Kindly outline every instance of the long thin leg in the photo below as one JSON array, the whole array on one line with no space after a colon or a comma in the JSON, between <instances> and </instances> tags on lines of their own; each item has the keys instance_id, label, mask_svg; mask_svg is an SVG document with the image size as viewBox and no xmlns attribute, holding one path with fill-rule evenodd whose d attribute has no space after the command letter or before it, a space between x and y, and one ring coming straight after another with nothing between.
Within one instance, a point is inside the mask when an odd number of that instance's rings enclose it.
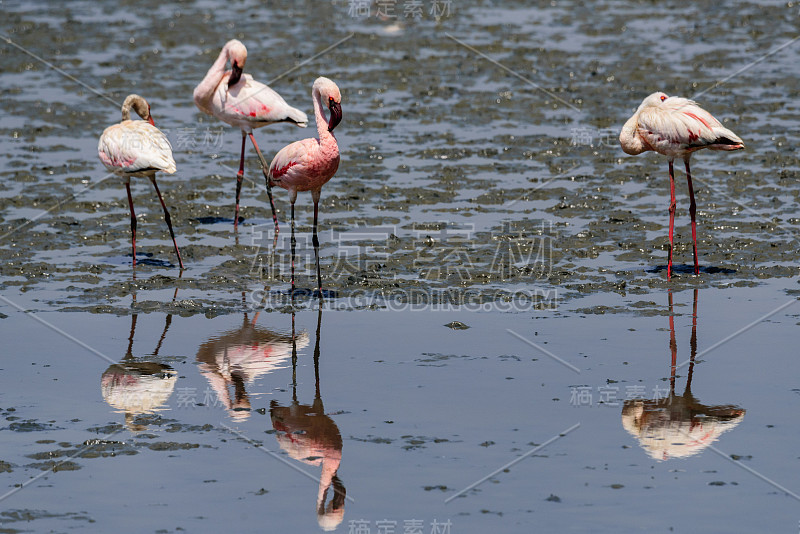
<instances>
[{"instance_id":1,"label":"long thin leg","mask_svg":"<svg viewBox=\"0 0 800 534\"><path fill-rule=\"evenodd\" d=\"M314 195L314 217L313 222L312 243L314 247L315 253L317 277L317 284L320 302L323 298L321 279L321 274L319 258L319 242L317 233L318 215L318 204L319 200L318 195Z\"/></svg>"},{"instance_id":2,"label":"long thin leg","mask_svg":"<svg viewBox=\"0 0 800 534\"><path fill-rule=\"evenodd\" d=\"M314 353L313 355L315 371L315 399L321 399L320 387L319 372L320 346L321 321L322 315L322 306L320 306L318 313Z\"/></svg>"},{"instance_id":3,"label":"long thin leg","mask_svg":"<svg viewBox=\"0 0 800 534\"><path fill-rule=\"evenodd\" d=\"M688 188L690 196L690 206L691 226L693 242L694 266L694 271L695 275L699 275L699 264L697 251L696 228L696 205L690 169L689 158L685 159L685 166L687 178Z\"/></svg>"},{"instance_id":4,"label":"long thin leg","mask_svg":"<svg viewBox=\"0 0 800 534\"><path fill-rule=\"evenodd\" d=\"M266 162L262 154L252 133L252 131L249 135L259 158L264 176L266 181L267 192L271 207L275 230L275 234L277 235L279 231L278 221L274 202L272 192L270 180L268 174L269 165Z\"/></svg>"},{"instance_id":5,"label":"long thin leg","mask_svg":"<svg viewBox=\"0 0 800 534\"><path fill-rule=\"evenodd\" d=\"M699 290L695 287L693 298L693 307L692 330L690 342L690 365L688 371L687 382L685 388L685 394L690 393L693 369L697 352L697 312L698 296Z\"/></svg>"},{"instance_id":6,"label":"long thin leg","mask_svg":"<svg viewBox=\"0 0 800 534\"><path fill-rule=\"evenodd\" d=\"M295 330L295 315L294 302L292 302L292 370L292 375L293 397L293 402L297 403L296 387L297 383L296 376L297 352Z\"/></svg>"},{"instance_id":7,"label":"long thin leg","mask_svg":"<svg viewBox=\"0 0 800 534\"><path fill-rule=\"evenodd\" d=\"M129 181L125 183L127 194L130 212L130 221L132 238L133 260L133 265L135 268L136 262L136 232L137 224L132 198L130 187L130 183Z\"/></svg>"},{"instance_id":8,"label":"long thin leg","mask_svg":"<svg viewBox=\"0 0 800 534\"><path fill-rule=\"evenodd\" d=\"M245 153L246 141L247 137L245 132L242 132L242 143L239 170L237 174L237 178L235 202L235 208L234 227L236 228L238 225L240 196L244 171Z\"/></svg>"},{"instance_id":9,"label":"long thin leg","mask_svg":"<svg viewBox=\"0 0 800 534\"><path fill-rule=\"evenodd\" d=\"M677 348L673 310L673 295L671 289L668 293L669 309L670 344L671 359L670 395L674 395L677 352Z\"/></svg>"},{"instance_id":10,"label":"long thin leg","mask_svg":"<svg viewBox=\"0 0 800 534\"><path fill-rule=\"evenodd\" d=\"M160 350L167 333L172 321L172 314L167 314L165 320L165 326L160 338L155 349L151 355L157 357Z\"/></svg>"},{"instance_id":11,"label":"long thin leg","mask_svg":"<svg viewBox=\"0 0 800 534\"><path fill-rule=\"evenodd\" d=\"M254 316L251 322L250 321L250 326L255 326L259 316L261 310L259 309L254 315ZM246 305L246 296L244 290L242 293L242 302L243 306ZM245 323L247 323L248 322L247 315L245 312ZM266 299L266 293L265 296L259 304L259 306L262 304L264 299Z\"/></svg>"},{"instance_id":12,"label":"long thin leg","mask_svg":"<svg viewBox=\"0 0 800 534\"><path fill-rule=\"evenodd\" d=\"M128 340L129 342L125 358L133 358L132 351L133 342L134 340L135 330L138 318L138 314L135 313L131 315L131 326L129 338Z\"/></svg>"},{"instance_id":13,"label":"long thin leg","mask_svg":"<svg viewBox=\"0 0 800 534\"><path fill-rule=\"evenodd\" d=\"M294 207L295 209L294 200L291 203L291 240L290 238L291 249L291 298L294 299L295 283L295 254L296 250L295 227L295 219L294 214L295 212Z\"/></svg>"},{"instance_id":14,"label":"long thin leg","mask_svg":"<svg viewBox=\"0 0 800 534\"><path fill-rule=\"evenodd\" d=\"M184 269L184 264L183 266L182 260L175 237L169 213L162 196L158 187L154 175L151 180L157 193L165 215L165 220L168 226L173 242L175 250L177 256L179 261L180 269Z\"/></svg>"},{"instance_id":15,"label":"long thin leg","mask_svg":"<svg viewBox=\"0 0 800 534\"><path fill-rule=\"evenodd\" d=\"M674 220L676 207L675 186L673 163L673 161L669 159L670 196L669 215L670 216L669 227L669 248L668 271L668 279L671 279L671 274L673 258L673 240Z\"/></svg>"}]
</instances>

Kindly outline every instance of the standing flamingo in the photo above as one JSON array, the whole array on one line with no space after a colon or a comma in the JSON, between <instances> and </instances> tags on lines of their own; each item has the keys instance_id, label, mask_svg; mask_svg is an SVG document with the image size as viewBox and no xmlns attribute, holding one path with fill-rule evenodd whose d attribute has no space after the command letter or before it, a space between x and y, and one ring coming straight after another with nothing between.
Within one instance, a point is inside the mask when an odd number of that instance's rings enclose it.
<instances>
[{"instance_id":1,"label":"standing flamingo","mask_svg":"<svg viewBox=\"0 0 800 534\"><path fill-rule=\"evenodd\" d=\"M158 195L173 242L181 269L184 269L168 210L156 182L155 173L161 171L171 174L176 173L176 166L172 154L171 146L165 134L155 127L150 112L150 106L143 97L132 93L124 101L122 107L122 121L105 129L99 140L98 153L100 159L106 168L124 178L130 211L133 255L133 265L136 265L136 228L137 224L130 187L130 178L134 176L149 177ZM129 120L131 108L144 120Z\"/></svg>"},{"instance_id":2,"label":"standing flamingo","mask_svg":"<svg viewBox=\"0 0 800 534\"><path fill-rule=\"evenodd\" d=\"M306 128L308 119L305 113L288 105L282 97L268 86L253 80L252 76L243 72L247 56L247 48L239 41L234 39L227 42L202 81L194 90L193 96L196 106L202 111L232 126L239 127L242 133L242 142L239 171L237 175L234 226L238 226L239 202L244 170L245 140L249 136L258 156L266 179L267 164L252 133L253 129L277 122L291 122ZM267 180L267 190L270 201L276 233L279 228L269 180ZM225 67L229 60L231 64L231 70L226 72Z\"/></svg>"},{"instance_id":3,"label":"standing flamingo","mask_svg":"<svg viewBox=\"0 0 800 534\"><path fill-rule=\"evenodd\" d=\"M656 92L645 98L635 113L624 125L619 138L623 151L628 154L635 155L651 150L668 157L671 201L669 207L669 239L670 243L667 276L671 278L673 247L673 230L676 205L673 160L677 157L682 157L685 164L690 201L690 209L694 259L694 274L699 274L696 237L696 206L689 163L692 152L705 148L730 151L744 148L743 141L730 130L722 126L718 120L691 100L678 97L671 97L661 92Z\"/></svg>"},{"instance_id":4,"label":"standing flamingo","mask_svg":"<svg viewBox=\"0 0 800 534\"><path fill-rule=\"evenodd\" d=\"M291 405L283 406L276 400L270 401L270 415L276 439L281 449L293 459L307 464L321 467L316 504L317 520L320 527L325 531L334 531L343 521L345 510L346 489L338 475L342 459L343 440L337 424L326 412L321 396L319 367L322 306L318 311L315 344L313 358L315 377L315 397L311 404L303 404L298 401L297 388L297 351L294 324L295 314L292 310L292 384L293 391ZM326 504L328 492L333 487L332 499Z\"/></svg>"},{"instance_id":5,"label":"standing flamingo","mask_svg":"<svg viewBox=\"0 0 800 534\"><path fill-rule=\"evenodd\" d=\"M656 394L653 399L638 398L625 401L622 411L622 427L635 438L650 457L658 461L688 457L699 453L712 445L724 433L734 428L742 422L747 410L735 405L704 405L692 393L692 382L697 350L697 319L698 289L694 289L694 297L690 343L690 355L685 387L683 394L676 394L676 363L678 351L675 330L672 292L668 292L671 365L669 395Z\"/></svg>"},{"instance_id":6,"label":"standing flamingo","mask_svg":"<svg viewBox=\"0 0 800 534\"><path fill-rule=\"evenodd\" d=\"M337 171L340 159L338 146L333 131L342 119L341 98L340 90L334 82L324 77L318 77L312 86L312 96L319 139L310 138L295 142L281 149L272 160L268 172L268 183L280 186L289 191L291 207L292 285L292 295L294 291L294 256L295 244L294 231L295 225L294 208L298 191L311 191L314 208L313 235L312 242L315 250L317 281L320 299L322 298L321 279L319 260L319 242L317 234L318 206L322 186L330 180ZM327 102L331 118L327 120L322 110L323 101Z\"/></svg>"}]
</instances>

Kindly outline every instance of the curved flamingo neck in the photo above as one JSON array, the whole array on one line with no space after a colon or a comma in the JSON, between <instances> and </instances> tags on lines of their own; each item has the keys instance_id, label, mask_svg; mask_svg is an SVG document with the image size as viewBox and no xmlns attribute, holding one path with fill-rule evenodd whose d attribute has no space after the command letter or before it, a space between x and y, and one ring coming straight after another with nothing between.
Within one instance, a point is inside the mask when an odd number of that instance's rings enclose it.
<instances>
[{"instance_id":1,"label":"curved flamingo neck","mask_svg":"<svg viewBox=\"0 0 800 534\"><path fill-rule=\"evenodd\" d=\"M123 105L121 109L121 111L122 121L130 120L130 114L132 107L131 103L126 101Z\"/></svg>"},{"instance_id":2,"label":"curved flamingo neck","mask_svg":"<svg viewBox=\"0 0 800 534\"><path fill-rule=\"evenodd\" d=\"M320 475L320 481L318 489L317 504L319 508L320 505L324 506L328 489L333 483L333 478L335 477L341 462L341 451L334 450L332 451L324 451L327 453L322 460L322 467Z\"/></svg>"},{"instance_id":3,"label":"curved flamingo neck","mask_svg":"<svg viewBox=\"0 0 800 534\"><path fill-rule=\"evenodd\" d=\"M208 107L201 104L211 100L214 92L225 74L225 67L229 57L229 51L226 45L220 52L218 57L209 69L205 77L195 89L194 94L195 102L202 107Z\"/></svg>"},{"instance_id":4,"label":"curved flamingo neck","mask_svg":"<svg viewBox=\"0 0 800 534\"><path fill-rule=\"evenodd\" d=\"M318 134L320 141L322 142L329 139L334 139L333 133L328 130L329 122L323 111L322 97L318 89L315 87L312 91L312 95Z\"/></svg>"},{"instance_id":5,"label":"curved flamingo neck","mask_svg":"<svg viewBox=\"0 0 800 534\"><path fill-rule=\"evenodd\" d=\"M131 95L126 98L121 109L122 122L130 119L132 109L142 120L151 120L149 113L149 107L146 101L141 97L137 95Z\"/></svg>"},{"instance_id":6,"label":"curved flamingo neck","mask_svg":"<svg viewBox=\"0 0 800 534\"><path fill-rule=\"evenodd\" d=\"M653 149L646 145L638 133L638 112L626 122L621 131L619 139L622 148L624 152L630 155L636 155L649 150Z\"/></svg>"}]
</instances>

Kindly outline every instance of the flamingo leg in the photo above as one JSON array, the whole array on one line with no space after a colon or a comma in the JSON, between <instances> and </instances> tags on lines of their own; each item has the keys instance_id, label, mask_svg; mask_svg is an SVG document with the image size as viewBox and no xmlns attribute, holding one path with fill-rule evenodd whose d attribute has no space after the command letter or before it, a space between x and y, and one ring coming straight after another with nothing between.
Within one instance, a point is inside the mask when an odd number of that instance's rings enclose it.
<instances>
[{"instance_id":1,"label":"flamingo leg","mask_svg":"<svg viewBox=\"0 0 800 534\"><path fill-rule=\"evenodd\" d=\"M294 299L295 283L295 254L296 250L295 227L295 219L294 212L295 205L293 200L291 203L291 237L290 241L291 247L291 296L292 300Z\"/></svg>"},{"instance_id":2,"label":"flamingo leg","mask_svg":"<svg viewBox=\"0 0 800 534\"><path fill-rule=\"evenodd\" d=\"M320 347L319 349L320 341L321 324L322 312L322 307L320 306L318 313L317 325L316 330L316 337L314 353L315 376L316 390L316 398L321 398L319 381L319 369Z\"/></svg>"},{"instance_id":3,"label":"flamingo leg","mask_svg":"<svg viewBox=\"0 0 800 534\"><path fill-rule=\"evenodd\" d=\"M671 277L671 274L673 258L673 242L674 220L676 207L675 186L673 162L670 158L669 163L670 193L669 219L669 247L668 270L668 281Z\"/></svg>"},{"instance_id":4,"label":"flamingo leg","mask_svg":"<svg viewBox=\"0 0 800 534\"><path fill-rule=\"evenodd\" d=\"M319 300L323 299L321 279L321 273L319 259L319 242L317 233L318 219L319 190L312 193L314 206L314 213L312 237L312 243L314 247L316 264L317 278L317 283L319 294Z\"/></svg>"},{"instance_id":5,"label":"flamingo leg","mask_svg":"<svg viewBox=\"0 0 800 534\"><path fill-rule=\"evenodd\" d=\"M696 229L696 205L690 169L688 156L685 160L685 167L686 171L688 188L690 196L690 206L691 226L693 242L694 266L694 271L695 275L699 275L699 266L697 250Z\"/></svg>"},{"instance_id":6,"label":"flamingo leg","mask_svg":"<svg viewBox=\"0 0 800 534\"><path fill-rule=\"evenodd\" d=\"M268 174L269 165L267 163L261 152L251 131L249 135L259 158L264 176L266 181L267 192L270 203L276 235L278 234L279 230L278 221L270 181Z\"/></svg>"},{"instance_id":7,"label":"flamingo leg","mask_svg":"<svg viewBox=\"0 0 800 534\"><path fill-rule=\"evenodd\" d=\"M244 170L246 140L247 138L245 133L243 131L242 139L242 143L239 170L237 174L237 178L235 202L235 208L234 227L236 228L238 225L240 196L243 178Z\"/></svg>"},{"instance_id":8,"label":"flamingo leg","mask_svg":"<svg viewBox=\"0 0 800 534\"><path fill-rule=\"evenodd\" d=\"M128 340L129 342L125 358L133 358L132 353L132 349L137 321L138 319L138 315L139 314L135 313L131 315L131 325L130 334Z\"/></svg>"},{"instance_id":9,"label":"flamingo leg","mask_svg":"<svg viewBox=\"0 0 800 534\"><path fill-rule=\"evenodd\" d=\"M295 331L295 311L293 306L292 309L292 353L292 375L293 397L293 402L297 403L296 387L297 383L296 376L297 352Z\"/></svg>"},{"instance_id":10,"label":"flamingo leg","mask_svg":"<svg viewBox=\"0 0 800 534\"><path fill-rule=\"evenodd\" d=\"M177 256L179 261L180 269L183 271L184 267L173 229L171 222L171 218L155 179L155 176L149 177L156 191L163 209L165 217L165 220L172 238L175 250Z\"/></svg>"},{"instance_id":11,"label":"flamingo leg","mask_svg":"<svg viewBox=\"0 0 800 534\"><path fill-rule=\"evenodd\" d=\"M130 187L130 182L128 181L125 183L130 212L130 221L132 238L133 260L133 265L135 268L136 262L136 232L137 224L132 198Z\"/></svg>"},{"instance_id":12,"label":"flamingo leg","mask_svg":"<svg viewBox=\"0 0 800 534\"><path fill-rule=\"evenodd\" d=\"M673 309L673 295L671 289L668 293L669 309L670 344L671 358L670 395L674 395L676 369L677 349Z\"/></svg>"},{"instance_id":13,"label":"flamingo leg","mask_svg":"<svg viewBox=\"0 0 800 534\"><path fill-rule=\"evenodd\" d=\"M695 288L693 297L692 332L690 342L690 365L688 371L686 387L685 388L686 392L690 392L694 364L697 352L697 312L698 296L699 290Z\"/></svg>"}]
</instances>

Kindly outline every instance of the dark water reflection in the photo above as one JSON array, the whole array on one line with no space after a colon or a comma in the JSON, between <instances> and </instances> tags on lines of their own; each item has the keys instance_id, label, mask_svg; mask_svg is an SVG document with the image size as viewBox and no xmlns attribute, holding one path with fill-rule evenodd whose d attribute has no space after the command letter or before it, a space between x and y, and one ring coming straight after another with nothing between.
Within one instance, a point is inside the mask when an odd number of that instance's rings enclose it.
<instances>
[{"instance_id":1,"label":"dark water reflection","mask_svg":"<svg viewBox=\"0 0 800 534\"><path fill-rule=\"evenodd\" d=\"M3 448L0 467L7 490L41 473L27 455L48 447L41 439L79 443L124 416L135 442L182 442L122 459L75 459L84 469L29 486L4 503L22 510L88 512L93 531L314 531L318 523L347 533L349 520L397 521L415 518L454 520L453 533L534 530L545 532L640 530L782 532L797 528L797 503L733 467L712 476L722 459L702 451L721 438L726 449L754 457L753 468L798 479L796 422L773 409L797 407L796 309L774 316L725 346L725 357L677 365L697 350L697 332L708 346L797 296L800 158L789 137L798 125L798 53L796 4L786 3L596 2L452 2L451 17L395 22L349 16L350 2L228 2L48 2L5 2L2 34L115 100L135 91L149 98L172 142L179 171L163 185L187 269L182 279L168 262L173 247L159 227L162 210L142 182L133 184L143 199L140 280L131 283L127 205L122 184L106 179L96 156L97 138L119 108L0 41L0 212L2 296L48 318L84 343L120 357L100 364L13 307L0 308L6 349ZM340 82L349 111L337 130L343 165L322 196L321 235L326 334L315 362L316 391L305 390L303 358L314 318L298 309L300 332L287 336L289 279L284 268L265 272L260 261L274 252L263 180L249 181L239 234L234 234L229 199L240 148L236 136L196 111L190 95L224 42L235 36L249 48L248 68L265 81L291 71L271 85L290 102L306 102L311 81L322 73ZM688 97L727 79L697 100L744 137L749 149L721 161L698 154L701 276L678 267L676 280L665 281L667 186L662 159L623 157L616 139L618 129L645 95L657 89ZM576 409L563 398L573 373L507 333L510 328L581 367L583 384L662 378L662 347L666 290L699 287L703 293L702 317L695 316L690 352L670 317L671 387L660 399L636 399L606 410ZM477 493L444 505L446 497L578 420L582 429ZM293 486L285 465L258 457L249 442L230 440L230 422L255 442L276 438L283 457L316 477ZM266 156L300 137L294 129L272 127L257 134ZM311 265L310 210L299 210L298 235L304 269ZM257 318L239 299L242 290L256 295L268 282L272 305ZM60 518L10 526L0 513L0 527L60 531L76 527ZM207 390L218 411L177 400L184 390ZM132 331L125 350L132 292L143 297L135 346ZM449 34L554 94L558 101L453 40ZM310 275L301 273L295 297L316 302ZM519 308L500 305L522 288L539 299ZM146 324L149 340L168 337L150 356L140 351ZM331 417L323 410L321 371L326 399L344 414ZM618 427L622 423L648 453L619 446L633 441ZM281 397L293 352L293 393ZM431 309L454 291L459 307ZM286 195L276 198L282 222L289 219ZM258 162L250 156L245 177L259 176ZM353 31L354 36L322 56L310 59ZM467 324L466 331L445 329L452 320ZM710 476L739 483L708 486ZM344 472L341 467L343 440L349 446ZM703 405L698 397L736 403ZM100 402L96 374L113 363L102 377ZM651 465L650 458L687 460ZM285 246L277 264L289 267ZM181 300L168 298L180 286Z\"/></svg>"},{"instance_id":2,"label":"dark water reflection","mask_svg":"<svg viewBox=\"0 0 800 534\"><path fill-rule=\"evenodd\" d=\"M705 405L696 398L691 390L697 349L697 313L699 289L695 289L693 295L692 328L687 377L683 394L676 394L677 346L673 309L673 293L669 291L669 315L671 366L669 395L663 398L647 400L636 399L625 401L622 413L622 426L636 438L643 449L655 460L664 460L688 457L702 452L718 439L723 433L736 427L743 419L745 410L733 404L721 405Z\"/></svg>"},{"instance_id":3,"label":"dark water reflection","mask_svg":"<svg viewBox=\"0 0 800 534\"><path fill-rule=\"evenodd\" d=\"M284 367L291 351L307 346L309 342L308 334L303 332L296 336L293 331L291 336L278 333L257 324L259 313L255 313L251 320L248 313L244 313L241 327L237 329L210 338L199 347L196 357L200 373L204 376L215 393L218 401L234 421L244 421L250 416L251 400L247 388L254 383L257 379Z\"/></svg>"},{"instance_id":4,"label":"dark water reflection","mask_svg":"<svg viewBox=\"0 0 800 534\"><path fill-rule=\"evenodd\" d=\"M315 379L315 393L313 401L309 404L303 404L298 400L296 371L297 367L297 345L292 343L292 400L290 405L284 406L274 399L270 404L270 413L273 427L277 432L276 438L280 447L293 459L303 463L321 468L316 504L317 522L322 529L328 531L335 530L344 519L346 490L337 472L341 463L343 443L339 428L331 417L326 415L321 395L319 369L322 310L320 307L317 319L316 338L313 355ZM330 501L326 503L330 488L333 490ZM294 314L292 322L294 332Z\"/></svg>"},{"instance_id":5,"label":"dark water reflection","mask_svg":"<svg viewBox=\"0 0 800 534\"><path fill-rule=\"evenodd\" d=\"M138 315L131 315L130 332L126 354L118 364L111 365L102 375L101 386L103 398L112 408L125 414L125 423L130 431L145 431L147 426L135 423L135 416L142 414L150 414L164 409L175 387L178 373L169 365L159 362L159 352L171 323L172 315L166 315L164 328L154 352L145 357L138 358L133 355L133 346Z\"/></svg>"}]
</instances>

